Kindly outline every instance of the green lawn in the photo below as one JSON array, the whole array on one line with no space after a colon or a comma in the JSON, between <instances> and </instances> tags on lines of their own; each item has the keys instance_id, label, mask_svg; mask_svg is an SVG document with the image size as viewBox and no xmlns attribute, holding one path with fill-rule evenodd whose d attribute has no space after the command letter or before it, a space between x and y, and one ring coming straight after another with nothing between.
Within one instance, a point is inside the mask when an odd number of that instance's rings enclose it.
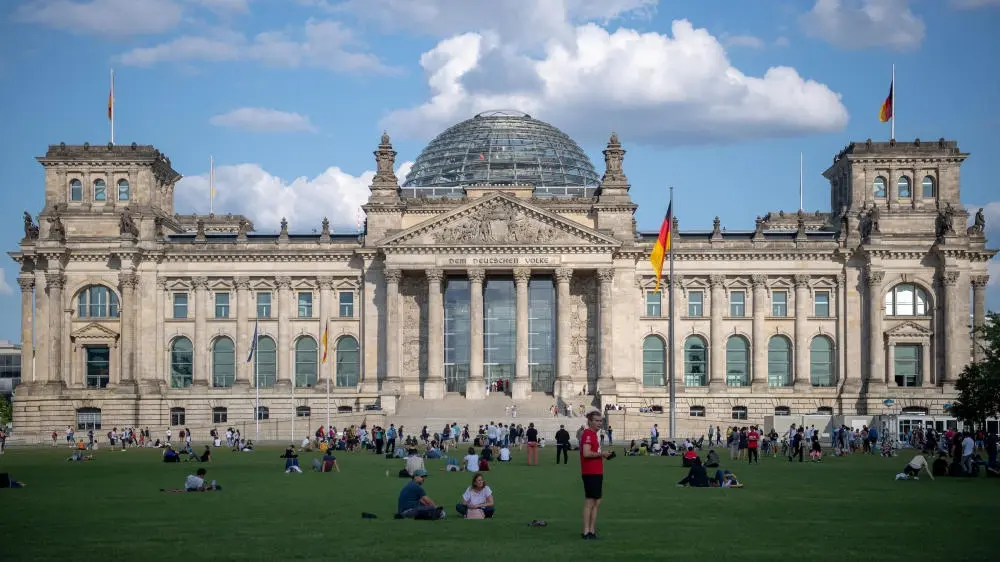
<instances>
[{"instance_id":1,"label":"green lawn","mask_svg":"<svg viewBox=\"0 0 1000 562\"><path fill-rule=\"evenodd\" d=\"M67 463L68 449L9 449L0 459L0 469L29 484L22 490L0 490L0 560L264 560L310 559L463 561L473 559L566 560L578 553L609 559L673 558L711 562L729 560L988 560L994 541L995 511L1000 499L1000 479L946 479L897 482L892 479L910 457L887 459L857 456L815 464L766 459L758 466L729 465L746 485L744 489L678 489L673 484L684 474L677 457L619 457L606 463L605 495L598 526L600 541L586 543L579 538L582 491L576 458L567 466L553 464L554 449L542 449L544 466L528 467L520 455L512 465L496 465L488 477L499 507L495 520L466 522L455 517L453 506L470 480L468 473L440 473L441 461L429 461L428 495L447 507L450 518L437 522L392 520L397 494L404 482L395 476L402 463L363 453L340 454L341 474L284 474L279 450L264 448L250 455L218 450L208 472L226 488L220 493L164 494L159 489L182 487L185 476L199 466L192 463L162 464L157 450L98 451L95 462ZM531 519L546 519L547 528L528 528ZM360 519L362 510L379 514L376 520ZM301 459L307 468L313 456L305 453Z\"/></svg>"}]
</instances>

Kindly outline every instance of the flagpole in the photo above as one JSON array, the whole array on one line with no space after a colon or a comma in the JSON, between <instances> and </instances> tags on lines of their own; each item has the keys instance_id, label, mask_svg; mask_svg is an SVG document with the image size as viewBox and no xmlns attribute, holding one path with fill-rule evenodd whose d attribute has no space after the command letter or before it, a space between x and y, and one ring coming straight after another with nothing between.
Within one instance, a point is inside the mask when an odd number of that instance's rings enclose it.
<instances>
[{"instance_id":1,"label":"flagpole","mask_svg":"<svg viewBox=\"0 0 1000 562\"><path fill-rule=\"evenodd\" d=\"M803 154L804 153L800 152L800 163L799 186L799 211L803 211L804 206L803 203Z\"/></svg>"},{"instance_id":2,"label":"flagpole","mask_svg":"<svg viewBox=\"0 0 1000 562\"><path fill-rule=\"evenodd\" d=\"M292 406L293 408L292 412L291 429L291 441L294 446L296 440L295 431L295 423L297 416L297 405L295 399L295 389L297 385L297 376L293 376L293 383L291 389Z\"/></svg>"},{"instance_id":3,"label":"flagpole","mask_svg":"<svg viewBox=\"0 0 1000 562\"><path fill-rule=\"evenodd\" d=\"M115 132L114 89L114 71L112 67L110 74L110 94L109 109L110 131L110 143L114 146L115 140Z\"/></svg>"},{"instance_id":4,"label":"flagpole","mask_svg":"<svg viewBox=\"0 0 1000 562\"><path fill-rule=\"evenodd\" d=\"M669 297L668 301L669 311L668 342L669 384L669 405L670 409L669 428L669 434L672 439L677 437L676 428L676 391L674 346L675 326L674 293L675 288L674 277L674 246L671 239L677 234L672 231L673 226L671 223L669 233L670 238L669 247ZM670 195L670 202L668 208L672 209L673 195L673 189L672 185L669 189Z\"/></svg>"},{"instance_id":5,"label":"flagpole","mask_svg":"<svg viewBox=\"0 0 1000 562\"><path fill-rule=\"evenodd\" d=\"M254 355L255 398L255 407L254 414L256 426L255 441L259 441L260 419L259 410L260 406L259 381L259 354L257 349L257 345L259 338L258 329L259 325L257 320L255 320L254 345L253 351Z\"/></svg>"},{"instance_id":6,"label":"flagpole","mask_svg":"<svg viewBox=\"0 0 1000 562\"><path fill-rule=\"evenodd\" d=\"M214 156L210 156L210 215L214 213Z\"/></svg>"},{"instance_id":7,"label":"flagpole","mask_svg":"<svg viewBox=\"0 0 1000 562\"><path fill-rule=\"evenodd\" d=\"M331 385L329 368L325 371L326 387L326 425L328 429L330 425L330 415ZM323 359L322 364L325 364L328 351L328 319L323 323L324 331L322 339L324 347L323 350Z\"/></svg>"},{"instance_id":8,"label":"flagpole","mask_svg":"<svg viewBox=\"0 0 1000 562\"><path fill-rule=\"evenodd\" d=\"M896 114L895 93L895 80L894 63L892 64L891 85L891 98L890 102L891 112L890 118L891 128L891 133L890 140L895 140L895 118Z\"/></svg>"}]
</instances>

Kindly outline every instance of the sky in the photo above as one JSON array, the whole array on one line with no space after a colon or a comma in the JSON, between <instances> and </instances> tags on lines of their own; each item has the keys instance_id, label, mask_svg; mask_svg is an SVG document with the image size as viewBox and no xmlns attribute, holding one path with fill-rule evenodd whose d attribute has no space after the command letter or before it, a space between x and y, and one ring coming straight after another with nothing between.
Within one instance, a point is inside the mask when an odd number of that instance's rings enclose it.
<instances>
[{"instance_id":1,"label":"sky","mask_svg":"<svg viewBox=\"0 0 1000 562\"><path fill-rule=\"evenodd\" d=\"M374 170L373 152L384 130L393 138L401 180L425 144L448 126L489 109L518 109L557 126L575 139L603 172L602 150L612 130L621 138L640 230L657 230L665 208L668 186L675 186L675 212L683 229L710 228L716 215L728 229L751 229L756 215L798 208L799 152L804 156L806 210L829 210L828 186L821 173L850 141L888 140L890 127L877 119L895 63L896 139L955 139L970 156L962 168L962 198L967 207L985 207L991 247L1000 246L1000 191L987 166L1000 150L1000 114L994 104L1000 97L1000 0L6 0L0 4L0 107L4 107L0 160L1 241L13 252L23 234L21 212L36 214L43 206L43 171L35 159L51 144L106 144L110 139L107 104L111 68L115 70L116 143L155 144L184 176L176 190L178 212L209 212L208 177L210 155L216 162L215 212L246 213L261 232L276 231L285 216L292 232L312 232L326 215L338 231L354 231ZM19 340L20 306L16 262L0 262L0 338ZM993 260L987 302L990 309L1000 309L1000 262Z\"/></svg>"}]
</instances>

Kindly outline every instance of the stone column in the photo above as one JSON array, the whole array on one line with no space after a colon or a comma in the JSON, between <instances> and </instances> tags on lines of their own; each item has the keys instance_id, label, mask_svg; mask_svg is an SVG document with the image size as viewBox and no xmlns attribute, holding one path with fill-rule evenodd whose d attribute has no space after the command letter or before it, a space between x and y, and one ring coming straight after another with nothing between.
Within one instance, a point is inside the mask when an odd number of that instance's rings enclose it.
<instances>
[{"instance_id":1,"label":"stone column","mask_svg":"<svg viewBox=\"0 0 1000 562\"><path fill-rule=\"evenodd\" d=\"M921 373L922 377L921 386L936 386L937 382L932 368L931 367L930 343L924 343L921 347Z\"/></svg>"},{"instance_id":2,"label":"stone column","mask_svg":"<svg viewBox=\"0 0 1000 562\"><path fill-rule=\"evenodd\" d=\"M837 284L835 294L834 308L831 309L836 317L837 333L837 338L834 345L835 353L835 371L837 379L837 386L841 388L846 384L846 321L847 317L846 308L847 301L846 297L847 277L845 273L840 273L837 277Z\"/></svg>"},{"instance_id":3,"label":"stone column","mask_svg":"<svg viewBox=\"0 0 1000 562\"><path fill-rule=\"evenodd\" d=\"M809 290L809 275L794 275L795 290L794 347L793 353L794 359L794 366L792 374L795 388L804 389L809 387L809 338L808 325L810 297Z\"/></svg>"},{"instance_id":4,"label":"stone column","mask_svg":"<svg viewBox=\"0 0 1000 562\"><path fill-rule=\"evenodd\" d=\"M325 388L326 380L332 376L332 364L330 350L331 341L328 333L329 321L331 314L331 305L335 305L336 299L333 289L333 278L329 276L322 276L317 278L317 282L320 289L319 308L319 327L318 338L319 346L317 358L317 387ZM328 357L328 362L324 364L322 359L325 352ZM327 334L327 340L324 347L323 334ZM334 382L331 380L331 387Z\"/></svg>"},{"instance_id":5,"label":"stone column","mask_svg":"<svg viewBox=\"0 0 1000 562\"><path fill-rule=\"evenodd\" d=\"M597 390L602 396L616 396L616 386L614 378L613 314L613 291L615 271L612 267L598 270L599 292L599 299L598 303L599 311L599 366ZM668 372L664 384L669 386L669 377L675 376L673 372ZM595 389L588 389L593 393Z\"/></svg>"},{"instance_id":6,"label":"stone column","mask_svg":"<svg viewBox=\"0 0 1000 562\"><path fill-rule=\"evenodd\" d=\"M958 291L959 271L944 271L940 277L943 300L942 312L946 331L942 339L945 343L944 371L937 379L942 383L954 383L960 371L968 360L968 351L959 344L962 339L962 331L967 331L968 310L962 311Z\"/></svg>"},{"instance_id":7,"label":"stone column","mask_svg":"<svg viewBox=\"0 0 1000 562\"><path fill-rule=\"evenodd\" d=\"M982 338L980 332L985 325L985 289L989 280L989 275L977 275L972 277L971 281L972 285L973 307L973 327L974 325L973 338L974 360L977 362L983 361L984 355Z\"/></svg>"},{"instance_id":8,"label":"stone column","mask_svg":"<svg viewBox=\"0 0 1000 562\"><path fill-rule=\"evenodd\" d=\"M887 363L885 367L886 375L886 384L890 387L895 386L895 360L894 362L896 343L891 341L886 343L887 355Z\"/></svg>"},{"instance_id":9,"label":"stone column","mask_svg":"<svg viewBox=\"0 0 1000 562\"><path fill-rule=\"evenodd\" d=\"M467 271L470 282L470 362L469 377L466 389L466 398L471 399L483 399L486 395L485 383L483 374L484 348L483 334L484 322L483 284L485 277L485 271L480 268L474 268Z\"/></svg>"},{"instance_id":10,"label":"stone column","mask_svg":"<svg viewBox=\"0 0 1000 562\"><path fill-rule=\"evenodd\" d=\"M882 368L885 350L884 352L882 325L883 303L881 296L881 291L884 272L876 270L869 269L866 273L865 282L867 286L868 314L869 363L867 381L868 385L875 384L886 384L885 374Z\"/></svg>"},{"instance_id":11,"label":"stone column","mask_svg":"<svg viewBox=\"0 0 1000 562\"><path fill-rule=\"evenodd\" d=\"M210 386L211 380L211 367L209 358L207 326L208 304L208 279L202 275L191 279L194 290L194 346L193 385L200 386Z\"/></svg>"},{"instance_id":12,"label":"stone column","mask_svg":"<svg viewBox=\"0 0 1000 562\"><path fill-rule=\"evenodd\" d=\"M18 282L21 292L21 376L23 383L31 384L38 382L34 376L33 367L34 342L33 338L34 308L33 300L35 283L34 275L23 275L18 277Z\"/></svg>"},{"instance_id":13,"label":"stone column","mask_svg":"<svg viewBox=\"0 0 1000 562\"><path fill-rule=\"evenodd\" d=\"M439 399L444 397L446 391L444 373L444 319L443 298L442 287L443 271L436 269L427 269L425 273L427 278L428 294L427 304L428 308L427 320L428 324L427 340L428 352L426 378L424 382L423 395L424 399Z\"/></svg>"},{"instance_id":14,"label":"stone column","mask_svg":"<svg viewBox=\"0 0 1000 562\"><path fill-rule=\"evenodd\" d=\"M387 339L385 344L386 356L385 379L383 383L383 391L392 394L398 393L402 391L400 372L400 327L399 292L399 283L403 273L398 269L393 269L384 270L384 275L386 286L386 308L385 312L386 322L386 330L385 335Z\"/></svg>"},{"instance_id":15,"label":"stone column","mask_svg":"<svg viewBox=\"0 0 1000 562\"><path fill-rule=\"evenodd\" d=\"M49 366L49 375L48 382L65 384L67 380L65 366L61 364L61 353L63 336L62 332L63 318L62 292L65 282L65 278L61 271L54 269L46 272L46 289L48 296L48 308L49 316L48 320L49 334L48 358Z\"/></svg>"},{"instance_id":16,"label":"stone column","mask_svg":"<svg viewBox=\"0 0 1000 562\"><path fill-rule=\"evenodd\" d=\"M292 366L290 360L290 318L291 310L294 305L291 301L292 295L290 277L279 275L276 279L277 289L277 316L278 320L277 339L277 367L276 388L280 387L285 390L289 390L292 385Z\"/></svg>"},{"instance_id":17,"label":"stone column","mask_svg":"<svg viewBox=\"0 0 1000 562\"><path fill-rule=\"evenodd\" d=\"M236 322L235 335L236 357L236 369L234 386L250 386L251 371L253 364L245 361L249 354L250 340L253 334L247 331L252 330L249 326L250 312L253 306L251 301L250 282L249 278L245 276L234 277L234 282L236 302Z\"/></svg>"},{"instance_id":18,"label":"stone column","mask_svg":"<svg viewBox=\"0 0 1000 562\"><path fill-rule=\"evenodd\" d=\"M47 383L53 377L54 369L49 363L49 322L48 318L49 312L49 302L47 284L45 280L46 276L45 272L41 270L35 270L35 285L36 289L35 298L35 348L34 362L35 380L40 383Z\"/></svg>"},{"instance_id":19,"label":"stone column","mask_svg":"<svg viewBox=\"0 0 1000 562\"><path fill-rule=\"evenodd\" d=\"M753 364L750 372L751 386L754 391L762 391L769 386L767 366L767 335L765 331L765 321L769 313L767 309L767 274L753 274L751 278L753 295L752 312L752 328Z\"/></svg>"},{"instance_id":20,"label":"stone column","mask_svg":"<svg viewBox=\"0 0 1000 562\"><path fill-rule=\"evenodd\" d=\"M570 293L570 282L574 271L569 268L560 268L555 271L557 302L557 360L557 371L554 391L557 398L573 393L570 352L571 328Z\"/></svg>"},{"instance_id":21,"label":"stone column","mask_svg":"<svg viewBox=\"0 0 1000 562\"><path fill-rule=\"evenodd\" d=\"M713 275L709 276L710 292L710 356L708 374L708 384L711 390L723 390L726 386L725 347L726 343L723 334L723 321L725 305L724 275Z\"/></svg>"},{"instance_id":22,"label":"stone column","mask_svg":"<svg viewBox=\"0 0 1000 562\"><path fill-rule=\"evenodd\" d=\"M134 273L128 271L119 273L119 287L121 294L120 313L121 337L120 335L121 363L117 378L112 375L112 379L118 378L115 382L127 384L135 384L135 350L136 342L135 333L137 306L136 300L138 280L138 276Z\"/></svg>"},{"instance_id":23,"label":"stone column","mask_svg":"<svg viewBox=\"0 0 1000 562\"><path fill-rule=\"evenodd\" d=\"M516 332L515 375L512 387L512 397L516 400L526 399L530 394L531 389L529 359L529 293L528 289L531 276L531 268L515 268L513 272L515 280L516 292L516 309L515 320Z\"/></svg>"},{"instance_id":24,"label":"stone column","mask_svg":"<svg viewBox=\"0 0 1000 562\"><path fill-rule=\"evenodd\" d=\"M156 305L154 317L156 341L154 347L155 362L153 376L156 385L165 385L169 388L170 382L168 349L164 331L165 324L164 320L172 317L172 312L168 310L170 300L165 277L156 277Z\"/></svg>"}]
</instances>

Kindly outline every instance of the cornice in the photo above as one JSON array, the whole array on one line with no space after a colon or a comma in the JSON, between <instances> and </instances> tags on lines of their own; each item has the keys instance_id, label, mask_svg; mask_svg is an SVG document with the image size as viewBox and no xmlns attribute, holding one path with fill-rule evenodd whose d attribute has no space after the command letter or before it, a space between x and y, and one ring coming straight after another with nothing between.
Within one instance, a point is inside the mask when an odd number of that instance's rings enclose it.
<instances>
[{"instance_id":1,"label":"cornice","mask_svg":"<svg viewBox=\"0 0 1000 562\"><path fill-rule=\"evenodd\" d=\"M379 248L385 255L416 255L439 254L453 254L458 253L465 254L478 253L501 254L544 254L548 255L555 254L610 254L618 247L612 244L602 244L604 245L566 246L423 246L387 246Z\"/></svg>"}]
</instances>

